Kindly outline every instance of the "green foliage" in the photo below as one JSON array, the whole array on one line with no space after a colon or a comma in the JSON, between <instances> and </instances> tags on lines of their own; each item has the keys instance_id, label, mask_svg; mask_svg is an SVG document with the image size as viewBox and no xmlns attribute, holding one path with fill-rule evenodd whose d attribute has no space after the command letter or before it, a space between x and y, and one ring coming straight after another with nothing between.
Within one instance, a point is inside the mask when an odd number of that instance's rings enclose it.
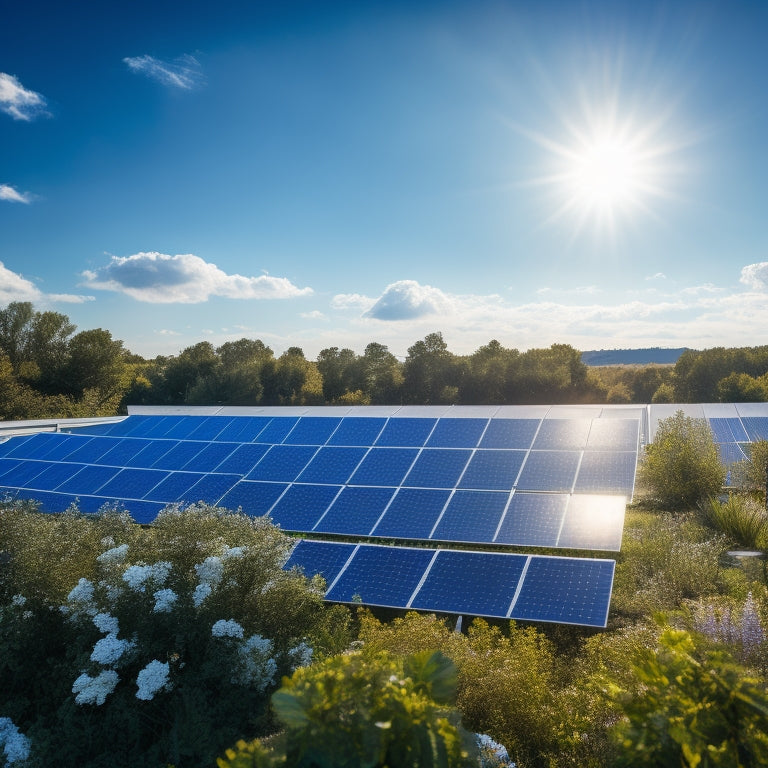
<instances>
[{"instance_id":1,"label":"green foliage","mask_svg":"<svg viewBox=\"0 0 768 768\"><path fill-rule=\"evenodd\" d=\"M722 591L725 587L718 559L727 547L726 538L698 524L689 516L660 513L654 514L631 511L626 518L622 550L618 557L612 599L612 613L636 618L652 616L655 612L675 609L683 599L693 599Z\"/></svg>"},{"instance_id":2,"label":"green foliage","mask_svg":"<svg viewBox=\"0 0 768 768\"><path fill-rule=\"evenodd\" d=\"M333 657L316 666L297 670L272 697L272 706L285 731L265 749L262 745L242 743L217 761L220 768L283 765L311 768L371 768L389 766L394 768L471 765L471 741L459 727L457 714L447 706L454 700L456 688L456 671L453 663L439 652L424 652L397 661L385 653L364 656L358 653Z\"/></svg>"},{"instance_id":3,"label":"green foliage","mask_svg":"<svg viewBox=\"0 0 768 768\"><path fill-rule=\"evenodd\" d=\"M706 523L725 534L732 540L745 547L755 549L768 549L768 514L763 505L749 496L741 494L729 494L725 500L714 498L708 500L700 505L701 512Z\"/></svg>"},{"instance_id":4,"label":"green foliage","mask_svg":"<svg viewBox=\"0 0 768 768\"><path fill-rule=\"evenodd\" d=\"M674 415L659 422L653 442L648 445L640 466L640 479L649 495L665 508L678 509L689 509L702 500L719 493L725 480L725 470L720 461L710 428L705 420L687 417L681 410Z\"/></svg>"},{"instance_id":5,"label":"green foliage","mask_svg":"<svg viewBox=\"0 0 768 768\"><path fill-rule=\"evenodd\" d=\"M643 691L626 691L615 685L611 691L626 717L615 727L615 735L620 751L615 766L668 768L750 768L765 765L765 757L768 753L768 698L764 684L752 677L722 652L697 653L692 637L688 632L668 628L662 632L657 649L640 649L635 655L633 669Z\"/></svg>"},{"instance_id":6,"label":"green foliage","mask_svg":"<svg viewBox=\"0 0 768 768\"><path fill-rule=\"evenodd\" d=\"M731 486L750 492L765 501L768 465L768 441L760 440L749 444L747 448L748 458L731 465Z\"/></svg>"}]
</instances>

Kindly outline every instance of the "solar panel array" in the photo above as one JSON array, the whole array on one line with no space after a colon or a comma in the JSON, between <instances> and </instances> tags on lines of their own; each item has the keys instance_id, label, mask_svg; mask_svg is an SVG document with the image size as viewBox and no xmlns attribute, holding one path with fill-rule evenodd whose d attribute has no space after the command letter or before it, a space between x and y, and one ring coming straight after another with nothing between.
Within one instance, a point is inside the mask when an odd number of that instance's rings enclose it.
<instances>
[{"instance_id":1,"label":"solar panel array","mask_svg":"<svg viewBox=\"0 0 768 768\"><path fill-rule=\"evenodd\" d=\"M435 543L450 543L608 550L620 549L625 503L632 495L642 419L636 413L611 411L607 419L596 409L554 417L536 408L497 415L482 409L457 409L441 415L429 409L397 409L397 415L373 408L340 415L325 408L292 415L279 408L259 415L134 414L123 420L91 425L69 433L40 432L0 442L0 494L37 500L44 511L61 512L75 502L81 511L94 512L111 503L126 507L137 522L149 523L167 504L205 502L256 516L267 515L286 531L324 536L421 543L416 547L301 539L286 566L325 575L328 600L482 616L605 626L615 561L433 548Z\"/></svg>"},{"instance_id":2,"label":"solar panel array","mask_svg":"<svg viewBox=\"0 0 768 768\"><path fill-rule=\"evenodd\" d=\"M148 523L168 504L202 501L254 515L268 515L286 531L409 540L619 550L626 499L632 495L637 454L638 424L636 419L455 418L336 416L132 416L118 422L88 427L75 434L41 433L0 444L0 490L21 498L37 498L45 511L60 512L77 500L82 511L95 511L106 503L124 503L138 522Z\"/></svg>"},{"instance_id":3,"label":"solar panel array","mask_svg":"<svg viewBox=\"0 0 768 768\"><path fill-rule=\"evenodd\" d=\"M285 568L299 567L309 576L320 573L327 583L326 600L345 603L361 602L366 605L500 618L605 627L615 567L614 560L537 556L442 549L429 549L306 540L300 540L295 547Z\"/></svg>"}]
</instances>

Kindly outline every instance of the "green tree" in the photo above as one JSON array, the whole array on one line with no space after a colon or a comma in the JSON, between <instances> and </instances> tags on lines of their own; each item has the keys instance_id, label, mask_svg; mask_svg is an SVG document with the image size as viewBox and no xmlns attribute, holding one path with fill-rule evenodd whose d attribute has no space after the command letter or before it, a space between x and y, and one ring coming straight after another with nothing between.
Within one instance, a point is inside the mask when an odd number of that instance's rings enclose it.
<instances>
[{"instance_id":1,"label":"green tree","mask_svg":"<svg viewBox=\"0 0 768 768\"><path fill-rule=\"evenodd\" d=\"M9 358L11 365L15 368L19 366L22 361L26 360L28 338L32 321L35 313L31 302L11 302L4 309L0 310L0 348Z\"/></svg>"},{"instance_id":2,"label":"green tree","mask_svg":"<svg viewBox=\"0 0 768 768\"><path fill-rule=\"evenodd\" d=\"M337 403L344 394L360 388L358 384L359 374L358 358L353 350L345 348L340 350L337 346L321 350L317 358L317 367L322 377L322 384L323 396L326 403Z\"/></svg>"},{"instance_id":3,"label":"green tree","mask_svg":"<svg viewBox=\"0 0 768 768\"><path fill-rule=\"evenodd\" d=\"M86 390L95 390L100 405L111 403L111 412L113 413L128 384L127 379L128 370L125 360L125 351L121 341L113 339L110 332L102 329L94 329L80 332L73 337L69 344L68 359L62 375L72 397L81 398Z\"/></svg>"},{"instance_id":4,"label":"green tree","mask_svg":"<svg viewBox=\"0 0 768 768\"><path fill-rule=\"evenodd\" d=\"M697 419L686 416L680 409L675 415L659 422L652 443L648 445L640 466L640 478L653 498L662 505L675 509L690 509L702 500L719 493L725 480L725 469L720 461L711 430L705 419Z\"/></svg>"},{"instance_id":5,"label":"green tree","mask_svg":"<svg viewBox=\"0 0 768 768\"><path fill-rule=\"evenodd\" d=\"M404 395L407 402L415 404L438 404L455 402L458 398L457 381L457 367L455 358L449 350L440 332L427 334L423 341L418 341L408 349L408 353L404 366Z\"/></svg>"},{"instance_id":6,"label":"green tree","mask_svg":"<svg viewBox=\"0 0 768 768\"><path fill-rule=\"evenodd\" d=\"M627 692L615 686L611 690L626 717L615 727L615 737L621 751L614 765L629 768L756 768L764 765L768 749L768 697L764 685L731 660L725 653L712 651L698 654L689 632L667 628L661 635L656 649L643 648L636 652L633 669L643 687L642 692Z\"/></svg>"},{"instance_id":7,"label":"green tree","mask_svg":"<svg viewBox=\"0 0 768 768\"><path fill-rule=\"evenodd\" d=\"M376 342L371 342L366 346L363 356L358 360L359 372L359 387L370 399L370 404L398 404L402 399L403 375L402 366L395 356L388 350L387 346Z\"/></svg>"}]
</instances>

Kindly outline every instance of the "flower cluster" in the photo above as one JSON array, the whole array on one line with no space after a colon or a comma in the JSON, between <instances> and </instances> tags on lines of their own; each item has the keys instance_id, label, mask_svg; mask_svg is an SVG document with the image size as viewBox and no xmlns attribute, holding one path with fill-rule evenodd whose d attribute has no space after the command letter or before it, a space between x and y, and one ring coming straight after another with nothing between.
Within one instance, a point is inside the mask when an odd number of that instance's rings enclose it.
<instances>
[{"instance_id":1,"label":"flower cluster","mask_svg":"<svg viewBox=\"0 0 768 768\"><path fill-rule=\"evenodd\" d=\"M255 634L243 642L238 650L240 668L231 680L234 685L251 686L262 692L273 683L277 672L277 663L272 657L273 645L270 640L259 635Z\"/></svg>"},{"instance_id":2,"label":"flower cluster","mask_svg":"<svg viewBox=\"0 0 768 768\"><path fill-rule=\"evenodd\" d=\"M696 630L713 641L730 645L738 648L741 660L745 661L751 658L763 648L766 642L766 635L759 618L756 601L750 591L741 609L734 609L728 605L722 607L718 612L711 603L697 606L694 612L694 626Z\"/></svg>"},{"instance_id":3,"label":"flower cluster","mask_svg":"<svg viewBox=\"0 0 768 768\"><path fill-rule=\"evenodd\" d=\"M222 620L215 621L211 631L212 636L217 637L229 637L242 639L244 635L244 629L239 623L234 620Z\"/></svg>"},{"instance_id":4,"label":"flower cluster","mask_svg":"<svg viewBox=\"0 0 768 768\"><path fill-rule=\"evenodd\" d=\"M481 760L481 766L491 768L491 766L501 768L515 768L516 764L512 762L505 747L494 740L486 734L475 734L476 741L480 752Z\"/></svg>"},{"instance_id":5,"label":"flower cluster","mask_svg":"<svg viewBox=\"0 0 768 768\"><path fill-rule=\"evenodd\" d=\"M145 592L147 582L151 582L159 586L163 585L168 577L172 568L171 563L165 561L161 561L151 565L146 565L138 564L130 566L124 572L122 577L131 590L138 592Z\"/></svg>"},{"instance_id":6,"label":"flower cluster","mask_svg":"<svg viewBox=\"0 0 768 768\"><path fill-rule=\"evenodd\" d=\"M0 717L0 746L3 746L6 763L10 765L16 762L26 760L30 752L30 743L28 738L19 732L18 728L9 717Z\"/></svg>"},{"instance_id":7,"label":"flower cluster","mask_svg":"<svg viewBox=\"0 0 768 768\"><path fill-rule=\"evenodd\" d=\"M107 669L100 672L96 677L92 677L86 673L82 673L74 682L72 688L72 692L76 694L75 700L77 704L91 704L102 705L105 701L107 696L113 692L119 680L116 670Z\"/></svg>"},{"instance_id":8,"label":"flower cluster","mask_svg":"<svg viewBox=\"0 0 768 768\"><path fill-rule=\"evenodd\" d=\"M136 680L137 688L136 698L147 701L152 700L157 692L166 689L170 689L171 685L169 677L170 670L167 662L164 663L157 660L152 660L139 672Z\"/></svg>"}]
</instances>

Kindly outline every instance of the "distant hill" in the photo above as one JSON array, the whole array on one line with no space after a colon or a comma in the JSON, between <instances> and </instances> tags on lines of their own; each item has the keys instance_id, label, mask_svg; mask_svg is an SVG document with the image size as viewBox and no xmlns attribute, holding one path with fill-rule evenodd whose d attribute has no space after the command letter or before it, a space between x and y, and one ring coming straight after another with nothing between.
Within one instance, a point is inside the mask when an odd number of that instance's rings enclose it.
<instances>
[{"instance_id":1,"label":"distant hill","mask_svg":"<svg viewBox=\"0 0 768 768\"><path fill-rule=\"evenodd\" d=\"M672 364L676 363L681 354L687 349L681 348L672 349L655 347L644 349L621 349L585 351L581 353L581 359L586 365L593 366L621 365Z\"/></svg>"}]
</instances>

